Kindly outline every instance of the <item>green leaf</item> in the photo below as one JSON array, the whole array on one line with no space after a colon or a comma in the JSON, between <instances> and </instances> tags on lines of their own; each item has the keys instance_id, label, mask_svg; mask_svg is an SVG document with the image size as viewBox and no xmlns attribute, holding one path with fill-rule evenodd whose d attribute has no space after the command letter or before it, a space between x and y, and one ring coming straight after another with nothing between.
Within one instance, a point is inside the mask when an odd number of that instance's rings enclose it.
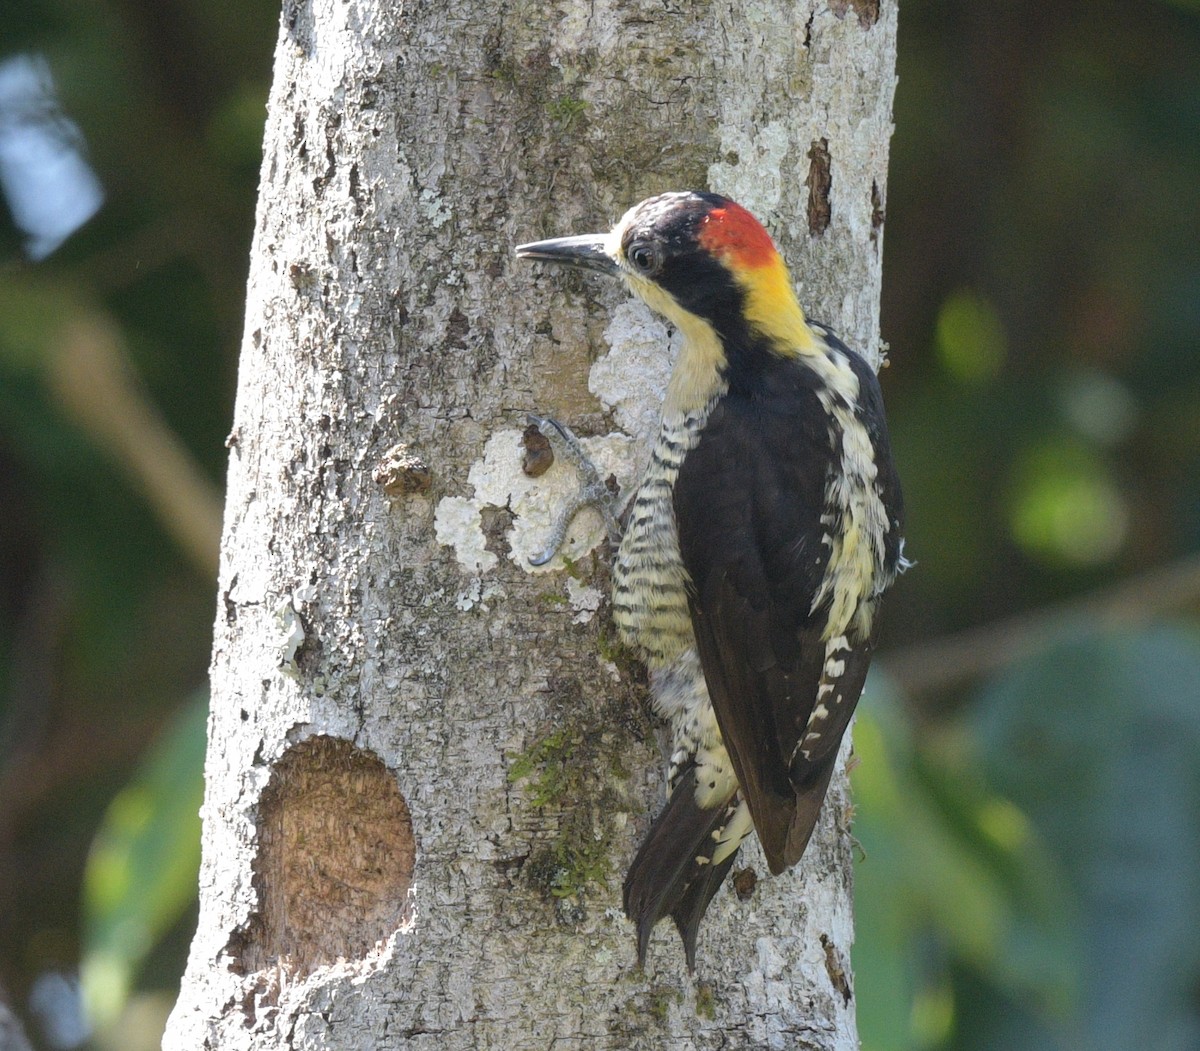
<instances>
[{"instance_id":1,"label":"green leaf","mask_svg":"<svg viewBox=\"0 0 1200 1051\"><path fill-rule=\"evenodd\" d=\"M132 782L113 799L96 834L84 873L83 906L85 932L81 970L84 999L93 1023L101 1030L119 1017L142 961L188 907L197 894L200 847L199 807L202 801L208 696L206 691L187 704L165 735L149 750Z\"/></svg>"}]
</instances>

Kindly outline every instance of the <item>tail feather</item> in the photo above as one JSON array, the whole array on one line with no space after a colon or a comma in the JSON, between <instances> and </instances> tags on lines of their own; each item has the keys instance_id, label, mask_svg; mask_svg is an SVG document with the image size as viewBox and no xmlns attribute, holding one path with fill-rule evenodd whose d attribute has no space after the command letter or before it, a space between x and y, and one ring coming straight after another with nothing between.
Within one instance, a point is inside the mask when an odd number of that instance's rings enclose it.
<instances>
[{"instance_id":1,"label":"tail feather","mask_svg":"<svg viewBox=\"0 0 1200 1051\"><path fill-rule=\"evenodd\" d=\"M804 853L815 828L835 766L832 758L818 770L809 782L795 788L795 798L783 852L783 867L790 867L796 864ZM772 874L777 874L772 866Z\"/></svg>"},{"instance_id":2,"label":"tail feather","mask_svg":"<svg viewBox=\"0 0 1200 1051\"><path fill-rule=\"evenodd\" d=\"M689 771L680 776L666 807L654 822L629 869L624 886L624 905L626 914L637 926L638 963L644 964L651 932L662 918L669 916L673 919L683 942L689 970L694 970L698 929L708 906L732 865L737 853L736 848L715 865L712 859L718 844L718 833L732 816L734 795L722 805L709 809L702 808L695 802L694 778Z\"/></svg>"},{"instance_id":3,"label":"tail feather","mask_svg":"<svg viewBox=\"0 0 1200 1051\"><path fill-rule=\"evenodd\" d=\"M689 883L678 903L670 913L683 942L688 970L694 973L697 942L700 925L711 901L736 860L737 853L735 849L724 861L702 867L696 878ZM644 962L644 949L639 956L639 962ZM642 942L639 933L639 948Z\"/></svg>"},{"instance_id":4,"label":"tail feather","mask_svg":"<svg viewBox=\"0 0 1200 1051\"><path fill-rule=\"evenodd\" d=\"M624 885L624 910L637 929L637 956L639 965L644 965L651 933L660 920L670 916L682 940L689 971L694 971L699 928L710 903L734 864L741 839L754 829L749 810L736 791L714 807L704 808L696 802L694 766L682 770L666 806L655 820L630 867ZM834 767L833 761L821 765L804 784L794 786L794 798L778 802L778 813L770 812L782 829L777 836L782 848L775 857L768 855L769 868L774 875L795 864L804 852L819 815Z\"/></svg>"}]
</instances>

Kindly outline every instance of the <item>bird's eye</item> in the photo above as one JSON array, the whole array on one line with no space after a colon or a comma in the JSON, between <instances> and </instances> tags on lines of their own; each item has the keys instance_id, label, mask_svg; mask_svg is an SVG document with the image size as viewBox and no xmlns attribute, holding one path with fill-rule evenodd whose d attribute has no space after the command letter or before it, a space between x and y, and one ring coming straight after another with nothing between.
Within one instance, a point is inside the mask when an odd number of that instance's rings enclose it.
<instances>
[{"instance_id":1,"label":"bird's eye","mask_svg":"<svg viewBox=\"0 0 1200 1051\"><path fill-rule=\"evenodd\" d=\"M655 244L648 242L640 242L631 246L627 254L628 259L639 272L648 276L654 274L659 268L661 264L661 253Z\"/></svg>"}]
</instances>

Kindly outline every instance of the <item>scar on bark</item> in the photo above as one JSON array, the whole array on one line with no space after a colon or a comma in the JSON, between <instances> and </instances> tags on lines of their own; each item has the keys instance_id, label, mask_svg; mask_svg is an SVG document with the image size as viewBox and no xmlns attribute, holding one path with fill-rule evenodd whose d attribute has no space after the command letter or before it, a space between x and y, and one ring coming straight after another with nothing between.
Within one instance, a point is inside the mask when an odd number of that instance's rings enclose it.
<instances>
[{"instance_id":1,"label":"scar on bark","mask_svg":"<svg viewBox=\"0 0 1200 1051\"><path fill-rule=\"evenodd\" d=\"M402 442L394 445L386 451L373 470L373 480L392 496L427 492L431 486L432 478L431 471L427 463L406 444Z\"/></svg>"},{"instance_id":2,"label":"scar on bark","mask_svg":"<svg viewBox=\"0 0 1200 1051\"><path fill-rule=\"evenodd\" d=\"M826 969L833 987L842 997L844 1003L848 1005L853 996L848 975L846 974L844 957L827 934L821 933L820 941L824 951Z\"/></svg>"},{"instance_id":3,"label":"scar on bark","mask_svg":"<svg viewBox=\"0 0 1200 1051\"><path fill-rule=\"evenodd\" d=\"M227 950L243 975L279 968L295 980L339 959L363 959L378 949L410 918L408 896L416 853L410 812L393 775L378 757L345 741L327 736L314 736L289 749L275 765L258 807L258 853L253 867L259 907L247 925L233 936Z\"/></svg>"},{"instance_id":4,"label":"scar on bark","mask_svg":"<svg viewBox=\"0 0 1200 1051\"><path fill-rule=\"evenodd\" d=\"M882 196L877 182L873 179L871 190L872 220L872 227L870 237L872 243L878 251L879 236L885 221L885 213Z\"/></svg>"},{"instance_id":5,"label":"scar on bark","mask_svg":"<svg viewBox=\"0 0 1200 1051\"><path fill-rule=\"evenodd\" d=\"M831 205L830 196L832 184L831 161L828 142L826 138L813 141L808 156L810 160L810 168L806 183L809 189L807 216L810 233L817 235L823 234L830 224L831 218Z\"/></svg>"},{"instance_id":6,"label":"scar on bark","mask_svg":"<svg viewBox=\"0 0 1200 1051\"><path fill-rule=\"evenodd\" d=\"M880 19L880 0L831 0L830 9L838 19L844 19L852 8L856 14L860 25L863 29L868 29Z\"/></svg>"}]
</instances>

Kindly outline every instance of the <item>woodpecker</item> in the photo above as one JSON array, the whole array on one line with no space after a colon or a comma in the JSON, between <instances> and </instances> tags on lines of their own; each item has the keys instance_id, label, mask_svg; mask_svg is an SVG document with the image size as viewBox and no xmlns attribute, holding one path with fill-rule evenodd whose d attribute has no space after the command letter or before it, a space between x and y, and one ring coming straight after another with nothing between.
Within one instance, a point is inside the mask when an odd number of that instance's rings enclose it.
<instances>
[{"instance_id":1,"label":"woodpecker","mask_svg":"<svg viewBox=\"0 0 1200 1051\"><path fill-rule=\"evenodd\" d=\"M700 922L747 835L756 831L772 875L797 863L809 842L869 666L879 599L903 567L902 496L889 445L880 387L872 368L825 326L807 319L795 295L788 270L766 229L744 207L711 192L664 193L635 205L609 233L558 238L517 246L517 256L613 274L682 333L650 461L630 507L614 565L612 605L620 636L648 666L654 707L669 723L672 746L667 775L668 800L631 864L624 886L624 911L636 925L638 964L644 963L651 932L661 918L673 918L693 972Z\"/></svg>"}]
</instances>

